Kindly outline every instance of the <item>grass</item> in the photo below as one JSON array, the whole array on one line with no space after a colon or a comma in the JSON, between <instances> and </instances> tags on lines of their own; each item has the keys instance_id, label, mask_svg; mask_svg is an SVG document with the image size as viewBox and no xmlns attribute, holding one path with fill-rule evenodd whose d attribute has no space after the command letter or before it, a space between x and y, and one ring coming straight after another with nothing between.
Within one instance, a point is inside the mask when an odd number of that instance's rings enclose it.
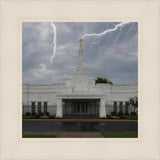
<instances>
[{"instance_id":1,"label":"grass","mask_svg":"<svg viewBox=\"0 0 160 160\"><path fill-rule=\"evenodd\" d=\"M58 136L54 135L37 135L39 134L35 135L27 134L23 134L22 138L56 138Z\"/></svg>"},{"instance_id":2,"label":"grass","mask_svg":"<svg viewBox=\"0 0 160 160\"><path fill-rule=\"evenodd\" d=\"M106 138L138 138L138 132L101 132L102 135Z\"/></svg>"},{"instance_id":3,"label":"grass","mask_svg":"<svg viewBox=\"0 0 160 160\"><path fill-rule=\"evenodd\" d=\"M45 115L37 117L35 116L37 115L24 115L23 114L22 119L38 119L36 118L43 119L50 119L51 117L51 119L55 118L55 115L51 115L49 116Z\"/></svg>"},{"instance_id":4,"label":"grass","mask_svg":"<svg viewBox=\"0 0 160 160\"><path fill-rule=\"evenodd\" d=\"M107 114L107 118L110 119L120 119L133 120L138 120L138 116L136 115L120 115L122 116L118 115L115 115Z\"/></svg>"},{"instance_id":5,"label":"grass","mask_svg":"<svg viewBox=\"0 0 160 160\"><path fill-rule=\"evenodd\" d=\"M24 119L35 119L36 116L31 116L33 115L28 116L24 115L21 117Z\"/></svg>"},{"instance_id":6,"label":"grass","mask_svg":"<svg viewBox=\"0 0 160 160\"><path fill-rule=\"evenodd\" d=\"M101 135L105 136L103 137L106 138L138 138L138 133L136 132L101 132ZM46 135L34 134L36 135L28 134L23 134L22 138L55 138L58 136L56 135Z\"/></svg>"},{"instance_id":7,"label":"grass","mask_svg":"<svg viewBox=\"0 0 160 160\"><path fill-rule=\"evenodd\" d=\"M132 120L137 120L138 118L138 116L136 115L125 115L123 116L125 119Z\"/></svg>"}]
</instances>

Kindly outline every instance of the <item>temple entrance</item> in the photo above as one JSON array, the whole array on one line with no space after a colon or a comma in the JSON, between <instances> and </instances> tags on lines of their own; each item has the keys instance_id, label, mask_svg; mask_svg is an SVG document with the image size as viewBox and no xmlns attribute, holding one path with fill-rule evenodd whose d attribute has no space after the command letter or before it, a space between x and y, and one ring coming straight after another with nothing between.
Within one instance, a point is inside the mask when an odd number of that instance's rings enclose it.
<instances>
[{"instance_id":1,"label":"temple entrance","mask_svg":"<svg viewBox=\"0 0 160 160\"><path fill-rule=\"evenodd\" d=\"M74 107L74 113L77 114L88 114L88 103L86 102L78 102L80 103L75 103L73 107Z\"/></svg>"},{"instance_id":2,"label":"temple entrance","mask_svg":"<svg viewBox=\"0 0 160 160\"><path fill-rule=\"evenodd\" d=\"M99 104L100 100L94 99L63 99L63 117L66 118L98 118L99 112Z\"/></svg>"}]
</instances>

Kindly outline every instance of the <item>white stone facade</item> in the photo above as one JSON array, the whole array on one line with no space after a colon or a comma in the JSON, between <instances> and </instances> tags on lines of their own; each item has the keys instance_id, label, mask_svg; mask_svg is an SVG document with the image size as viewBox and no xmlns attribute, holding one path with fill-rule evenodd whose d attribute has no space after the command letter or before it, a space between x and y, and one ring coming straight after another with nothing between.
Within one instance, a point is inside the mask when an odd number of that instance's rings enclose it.
<instances>
[{"instance_id":1,"label":"white stone facade","mask_svg":"<svg viewBox=\"0 0 160 160\"><path fill-rule=\"evenodd\" d=\"M79 50L79 62L76 70L76 74L72 76L72 78L67 80L62 84L53 84L43 85L23 84L23 114L26 114L27 112L31 113L33 112L38 114L39 113L49 112L49 114L53 114L62 119L64 115L69 113L74 114L97 114L101 118L105 118L107 113L108 114L115 111L117 112L131 112L132 110L131 106L128 106L127 102L129 101L129 98L137 96L138 98L138 90L137 85L121 85L99 84L95 84L95 79L90 79L85 73L83 65L83 51L81 47ZM68 112L67 110L65 107L68 107Z\"/></svg>"}]
</instances>

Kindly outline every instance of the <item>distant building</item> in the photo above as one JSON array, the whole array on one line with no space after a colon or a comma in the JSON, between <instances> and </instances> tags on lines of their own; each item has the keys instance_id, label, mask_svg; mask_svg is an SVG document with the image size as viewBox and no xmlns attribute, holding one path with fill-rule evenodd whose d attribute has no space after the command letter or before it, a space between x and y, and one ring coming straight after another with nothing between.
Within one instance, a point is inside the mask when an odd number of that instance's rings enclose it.
<instances>
[{"instance_id":1,"label":"distant building","mask_svg":"<svg viewBox=\"0 0 160 160\"><path fill-rule=\"evenodd\" d=\"M53 114L60 118L73 116L76 117L80 117L80 116L85 118L85 116L104 118L106 117L106 114L110 114L112 112L119 113L129 113L133 111L133 108L129 104L129 98L133 97L138 96L138 90L137 85L122 85L98 84L95 85L95 79L89 78L85 71L83 64L83 54L82 43L80 43L80 48L78 54L79 58L79 62L76 70L76 74L74 75L64 83L49 84L45 85L40 84L36 85L30 84L23 84L23 114L26 114L27 112L40 114L41 113L46 113Z\"/></svg>"}]
</instances>

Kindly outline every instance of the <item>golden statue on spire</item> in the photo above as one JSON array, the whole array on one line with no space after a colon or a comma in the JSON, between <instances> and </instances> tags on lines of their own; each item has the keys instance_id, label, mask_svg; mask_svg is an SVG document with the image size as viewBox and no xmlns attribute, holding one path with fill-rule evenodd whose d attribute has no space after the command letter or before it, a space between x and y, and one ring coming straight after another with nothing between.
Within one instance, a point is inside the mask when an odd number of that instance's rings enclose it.
<instances>
[{"instance_id":1,"label":"golden statue on spire","mask_svg":"<svg viewBox=\"0 0 160 160\"><path fill-rule=\"evenodd\" d=\"M82 39L80 37L80 47L82 47Z\"/></svg>"}]
</instances>

